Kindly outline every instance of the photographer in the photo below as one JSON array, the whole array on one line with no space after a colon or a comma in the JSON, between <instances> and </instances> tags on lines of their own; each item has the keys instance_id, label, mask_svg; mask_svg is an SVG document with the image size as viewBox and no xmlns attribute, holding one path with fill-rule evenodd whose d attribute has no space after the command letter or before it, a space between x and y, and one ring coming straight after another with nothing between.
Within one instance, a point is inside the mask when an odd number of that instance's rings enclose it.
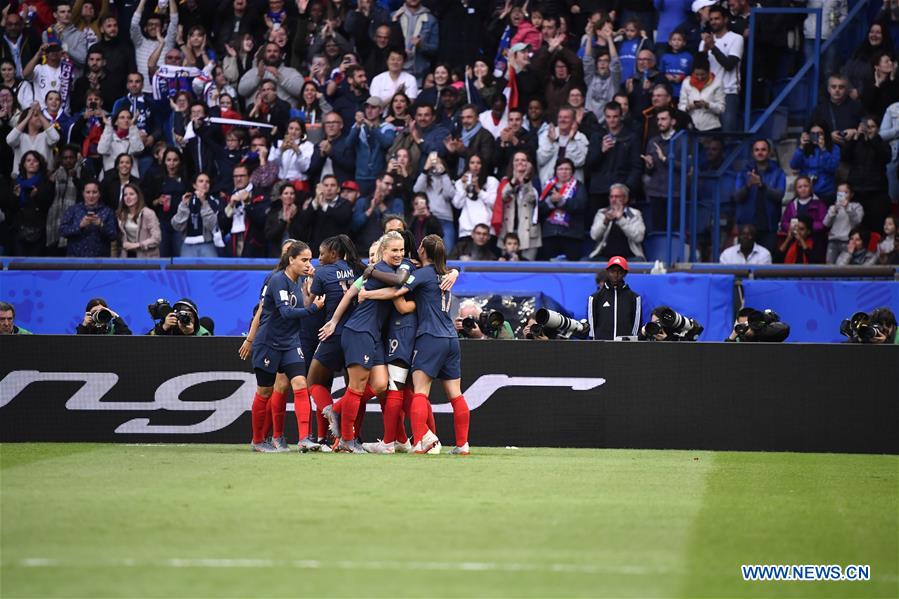
<instances>
[{"instance_id":1,"label":"photographer","mask_svg":"<svg viewBox=\"0 0 899 599\"><path fill-rule=\"evenodd\" d=\"M76 328L76 335L131 335L132 332L120 315L110 309L105 299L97 297L89 300L86 306L83 320Z\"/></svg>"},{"instance_id":2,"label":"photographer","mask_svg":"<svg viewBox=\"0 0 899 599\"><path fill-rule=\"evenodd\" d=\"M514 339L514 334L510 324L505 319L501 313L497 311L484 312L474 300L469 299L463 301L460 306L458 315L454 322L457 333L460 339Z\"/></svg>"},{"instance_id":3,"label":"photographer","mask_svg":"<svg viewBox=\"0 0 899 599\"><path fill-rule=\"evenodd\" d=\"M683 316L667 306L659 306L652 310L650 322L643 326L638 337L640 340L653 341L695 341L705 328L696 320Z\"/></svg>"},{"instance_id":4,"label":"photographer","mask_svg":"<svg viewBox=\"0 0 899 599\"><path fill-rule=\"evenodd\" d=\"M897 321L893 311L886 307L874 309L870 315L864 312L857 312L849 319L842 321L840 328L841 334L848 336L848 343L877 344L885 344L890 345L899 344L899 335L897 335Z\"/></svg>"},{"instance_id":5,"label":"photographer","mask_svg":"<svg viewBox=\"0 0 899 599\"><path fill-rule=\"evenodd\" d=\"M745 307L739 311L731 335L724 341L731 342L784 342L789 335L790 329L789 325L781 321L779 316L771 310L759 311L753 308Z\"/></svg>"},{"instance_id":6,"label":"photographer","mask_svg":"<svg viewBox=\"0 0 899 599\"><path fill-rule=\"evenodd\" d=\"M191 300L184 298L171 305L165 300L159 300L147 307L152 318L157 321L149 335L162 336L211 336L209 330L199 323L198 308Z\"/></svg>"},{"instance_id":7,"label":"photographer","mask_svg":"<svg viewBox=\"0 0 899 599\"><path fill-rule=\"evenodd\" d=\"M548 340L549 338L541 325L538 324L536 318L536 311L529 313L526 322L526 324L521 333L521 339L526 340Z\"/></svg>"}]
</instances>

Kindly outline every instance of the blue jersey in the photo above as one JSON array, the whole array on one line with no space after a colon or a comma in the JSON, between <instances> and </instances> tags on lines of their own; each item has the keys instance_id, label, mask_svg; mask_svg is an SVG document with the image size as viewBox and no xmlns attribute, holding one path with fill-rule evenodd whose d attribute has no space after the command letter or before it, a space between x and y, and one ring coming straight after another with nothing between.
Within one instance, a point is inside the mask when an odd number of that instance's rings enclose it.
<instances>
[{"instance_id":1,"label":"blue jersey","mask_svg":"<svg viewBox=\"0 0 899 599\"><path fill-rule=\"evenodd\" d=\"M389 314L393 302L386 300L369 300L359 304L344 326L347 329L357 332L369 333L374 339L380 339L382 326ZM371 291L387 287L388 286L372 277L365 282L365 289ZM386 273L395 274L395 270L385 262L376 263L375 269Z\"/></svg>"},{"instance_id":2,"label":"blue jersey","mask_svg":"<svg viewBox=\"0 0 899 599\"><path fill-rule=\"evenodd\" d=\"M278 350L285 350L300 347L300 319L318 311L313 305L308 309L302 307L302 293L299 282L293 281L283 271L273 274L265 288L262 310L263 314L253 345L265 346Z\"/></svg>"},{"instance_id":3,"label":"blue jersey","mask_svg":"<svg viewBox=\"0 0 899 599\"><path fill-rule=\"evenodd\" d=\"M692 72L693 58L691 53L686 51L682 51L677 53L670 52L663 54L660 60L659 70L666 75L672 74L686 77ZM673 97L679 98L682 83L671 83Z\"/></svg>"},{"instance_id":4,"label":"blue jersey","mask_svg":"<svg viewBox=\"0 0 899 599\"><path fill-rule=\"evenodd\" d=\"M414 311L408 314L401 314L394 307L391 312L389 319L388 331L404 328L417 328L418 318L417 313ZM408 258L404 258L403 263L398 267L397 271L399 272L406 268L411 273L415 271L415 266Z\"/></svg>"},{"instance_id":5,"label":"blue jersey","mask_svg":"<svg viewBox=\"0 0 899 599\"><path fill-rule=\"evenodd\" d=\"M352 285L356 277L351 266L345 260L339 260L335 263L321 266L316 270L311 289L312 294L316 296L325 295L325 321L329 320L334 314L344 294ZM335 328L334 334L339 335L342 331L344 325L353 311L353 306L347 311Z\"/></svg>"},{"instance_id":6,"label":"blue jersey","mask_svg":"<svg viewBox=\"0 0 899 599\"><path fill-rule=\"evenodd\" d=\"M324 310L313 313L308 317L300 319L300 336L306 343L305 347L314 347L318 341L318 333L326 321ZM301 277L298 283L301 286L305 284L307 277ZM312 295L321 295L314 293Z\"/></svg>"},{"instance_id":7,"label":"blue jersey","mask_svg":"<svg viewBox=\"0 0 899 599\"><path fill-rule=\"evenodd\" d=\"M448 337L456 339L457 335L450 313L452 297L451 293L440 289L441 275L438 275L433 265L428 265L416 271L414 275L410 276L405 285L414 295L418 317L418 337L426 334L440 338Z\"/></svg>"}]
</instances>

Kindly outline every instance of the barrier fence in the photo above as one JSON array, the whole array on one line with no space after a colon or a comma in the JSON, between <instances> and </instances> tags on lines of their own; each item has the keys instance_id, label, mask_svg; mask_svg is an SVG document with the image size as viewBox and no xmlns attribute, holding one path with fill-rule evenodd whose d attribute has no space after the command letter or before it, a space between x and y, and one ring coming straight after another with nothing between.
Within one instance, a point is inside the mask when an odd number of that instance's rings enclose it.
<instances>
[{"instance_id":1,"label":"barrier fence","mask_svg":"<svg viewBox=\"0 0 899 599\"><path fill-rule=\"evenodd\" d=\"M895 367L899 362L899 346L565 342L463 341L463 390L472 412L471 443L476 446L525 446L839 452L899 454L899 405L895 382ZM238 338L43 337L25 336L5 339L0 346L0 441L183 442L248 443L250 427L249 409L256 384L248 363L237 358ZM435 384L434 402L439 434L445 445L453 445L451 408ZM382 431L377 403L369 404L363 435L371 440ZM287 440L296 443L296 421L287 417Z\"/></svg>"}]
</instances>

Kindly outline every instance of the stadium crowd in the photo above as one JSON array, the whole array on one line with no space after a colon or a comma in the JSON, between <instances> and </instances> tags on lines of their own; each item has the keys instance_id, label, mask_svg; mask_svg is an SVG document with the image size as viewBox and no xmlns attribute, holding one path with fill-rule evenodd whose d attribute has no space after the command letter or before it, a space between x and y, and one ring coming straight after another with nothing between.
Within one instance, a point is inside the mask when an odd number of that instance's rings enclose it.
<instances>
[{"instance_id":1,"label":"stadium crowd","mask_svg":"<svg viewBox=\"0 0 899 599\"><path fill-rule=\"evenodd\" d=\"M348 233L363 254L391 219L412 232L416 245L429 233L441 234L451 258L489 260L645 258L644 237L665 228L669 179L669 139L682 128L703 132L701 169L712 172L720 165L726 145L716 132L739 133L745 88L749 4L747 0L565 0L231 0L125 0L2 1L0 53L0 128L7 144L0 149L0 246L6 255L102 257L275 257L285 238L306 239L315 254L324 238ZM886 0L858 48L842 57L835 44L823 59L825 94L797 139L755 140L746 164L721 180L734 181L722 196L723 222L699 224L705 240L710 227L724 227L725 248L704 248L705 255L730 263L898 264L895 209L899 194L899 83L894 50L899 44L899 1ZM767 106L777 80L792 74L814 48L814 16L790 15L768 22L758 32L753 106ZM824 9L823 38L847 16L843 0L808 0L807 5ZM784 6L790 2L765 0L762 6Z\"/></svg>"}]
</instances>

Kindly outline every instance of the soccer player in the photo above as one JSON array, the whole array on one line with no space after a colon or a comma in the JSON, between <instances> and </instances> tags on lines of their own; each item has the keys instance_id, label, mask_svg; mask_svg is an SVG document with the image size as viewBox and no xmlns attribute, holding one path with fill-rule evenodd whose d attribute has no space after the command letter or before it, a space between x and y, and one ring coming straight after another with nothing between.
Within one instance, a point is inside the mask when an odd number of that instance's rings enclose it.
<instances>
[{"instance_id":1,"label":"soccer player","mask_svg":"<svg viewBox=\"0 0 899 599\"><path fill-rule=\"evenodd\" d=\"M445 392L453 408L456 439L456 447L449 453L467 456L470 452L468 438L470 418L469 408L461 392L461 355L459 342L450 313L451 293L441 288L442 279L447 275L445 247L441 238L435 235L427 235L417 250L422 267L416 271L396 293L399 297L397 308L399 312L406 313L414 310L418 312L418 326L412 365L412 380L415 392L411 407L411 418L414 436L416 440L415 453L425 454L439 442L435 432L429 428L427 421L430 388L434 378L442 379ZM406 301L404 296L411 291L415 302Z\"/></svg>"},{"instance_id":2,"label":"soccer player","mask_svg":"<svg viewBox=\"0 0 899 599\"><path fill-rule=\"evenodd\" d=\"M290 389L290 383L286 376L283 372L278 372L268 404L270 409L266 411L263 429L263 437L265 441L273 445L280 452L286 452L290 450L283 433L283 426L286 413L286 397ZM254 339L260 325L263 314L262 306L267 286L272 276L279 272L277 265L266 277L260 290L259 301L254 312L254 316L249 330L239 350L239 355L242 360L246 360L250 356ZM296 240L287 238L281 246L281 258L285 255L290 247ZM305 355L311 355L311 351L307 353L306 340L301 329L301 345ZM315 318L311 317L300 321L305 325L310 320L315 327ZM274 437L269 436L274 432Z\"/></svg>"},{"instance_id":3,"label":"soccer player","mask_svg":"<svg viewBox=\"0 0 899 599\"><path fill-rule=\"evenodd\" d=\"M281 259L277 273L273 275L265 289L262 307L263 313L252 347L253 363L257 381L257 390L252 409L253 433L253 450L261 452L276 452L274 445L264 442L263 430L268 403L278 371L284 372L291 384L300 438L298 448L300 452L320 450L320 446L309 439L310 406L305 377L306 372L305 361L300 341L300 320L316 312L324 306L324 298L305 295L299 278L310 271L312 254L307 244L300 242L293 242ZM296 307L301 300L305 307Z\"/></svg>"},{"instance_id":4,"label":"soccer player","mask_svg":"<svg viewBox=\"0 0 899 599\"><path fill-rule=\"evenodd\" d=\"M386 390L388 378L381 336L383 323L388 315L391 305L391 300L374 300L359 304L344 324L341 342L349 378L347 390L341 401L340 435L341 439L337 447L338 452L365 453L363 447L356 440L355 421L367 387L371 388L371 394L380 395ZM374 265L374 269L388 274L395 274L403 260L404 242L402 235L394 231L381 236L379 246L380 262ZM322 328L319 338L325 340L332 334L343 315L358 294L360 286L355 283L341 301L332 317ZM389 286L372 276L362 283L363 288L370 290L381 289Z\"/></svg>"},{"instance_id":5,"label":"soccer player","mask_svg":"<svg viewBox=\"0 0 899 599\"><path fill-rule=\"evenodd\" d=\"M364 272L364 266L357 255L355 246L346 235L338 235L324 239L319 249L319 267L315 272L310 290L313 295L325 297L325 320L331 319L345 294L353 285L354 280ZM327 441L325 409L332 405L331 389L334 373L344 368L343 351L340 344L340 338L344 323L350 314L346 314L337 324L333 335L320 342L311 361L308 374L309 389L316 406L318 440L325 452L331 449Z\"/></svg>"}]
</instances>

